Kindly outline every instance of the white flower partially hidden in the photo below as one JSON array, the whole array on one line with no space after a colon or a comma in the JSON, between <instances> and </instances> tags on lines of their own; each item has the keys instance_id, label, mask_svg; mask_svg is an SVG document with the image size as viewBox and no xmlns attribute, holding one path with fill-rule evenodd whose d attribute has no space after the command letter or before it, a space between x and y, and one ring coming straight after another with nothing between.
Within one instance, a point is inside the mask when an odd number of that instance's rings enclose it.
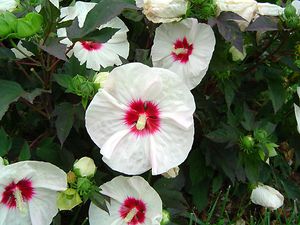
<instances>
[{"instance_id":1,"label":"white flower partially hidden","mask_svg":"<svg viewBox=\"0 0 300 225\"><path fill-rule=\"evenodd\" d=\"M228 12L233 12L237 14L242 17L249 22L254 18L256 12L257 6L257 2L254 0L216 0L216 4L219 12L225 11Z\"/></svg>"},{"instance_id":2,"label":"white flower partially hidden","mask_svg":"<svg viewBox=\"0 0 300 225\"><path fill-rule=\"evenodd\" d=\"M295 104L294 105L295 114L297 123L297 129L300 134L300 107ZM300 86L299 88L298 86L297 91L299 98L300 100Z\"/></svg>"},{"instance_id":3,"label":"white flower partially hidden","mask_svg":"<svg viewBox=\"0 0 300 225\"><path fill-rule=\"evenodd\" d=\"M74 6L65 7L61 8L61 13L60 17L62 18L61 22L70 21L68 20L73 20L77 17L78 19L79 27L82 28L84 24L86 17L90 10L92 10L97 4L98 3L93 3L87 2L77 1Z\"/></svg>"},{"instance_id":4,"label":"white flower partially hidden","mask_svg":"<svg viewBox=\"0 0 300 225\"><path fill-rule=\"evenodd\" d=\"M93 159L92 159L88 157L83 157L76 162L75 162L73 167L75 172L76 171L76 169L80 176L85 177L93 176L95 174L96 170L96 166Z\"/></svg>"},{"instance_id":5,"label":"white flower partially hidden","mask_svg":"<svg viewBox=\"0 0 300 225\"><path fill-rule=\"evenodd\" d=\"M157 28L154 39L154 44L151 51L152 60L154 66L168 69L178 74L182 77L189 88L192 89L199 84L206 73L213 53L216 41L213 30L208 24L198 23L196 19L190 18L177 23L163 24Z\"/></svg>"},{"instance_id":6,"label":"white flower partially hidden","mask_svg":"<svg viewBox=\"0 0 300 225\"><path fill-rule=\"evenodd\" d=\"M160 225L160 221L162 220L162 202L157 192L141 177L127 177L119 176L101 186L100 187L102 194L110 198L110 203L107 202L107 206L109 213L99 208L92 203L89 210L89 221L91 225L110 225L115 224L142 225Z\"/></svg>"},{"instance_id":7,"label":"white flower partially hidden","mask_svg":"<svg viewBox=\"0 0 300 225\"><path fill-rule=\"evenodd\" d=\"M297 12L296 12L299 17L300 15L300 1L299 0L295 0L290 4L293 4L291 5L295 7L293 8L295 8Z\"/></svg>"},{"instance_id":8,"label":"white flower partially hidden","mask_svg":"<svg viewBox=\"0 0 300 225\"><path fill-rule=\"evenodd\" d=\"M285 9L275 4L267 3L258 3L257 6L257 14L267 16L279 16L283 14Z\"/></svg>"},{"instance_id":9,"label":"white flower partially hidden","mask_svg":"<svg viewBox=\"0 0 300 225\"><path fill-rule=\"evenodd\" d=\"M17 59L22 59L32 56L34 56L34 54L26 49L22 44L22 41L19 41L17 45L18 49L14 48L11 49L11 50L15 55ZM22 51L19 51L20 50Z\"/></svg>"},{"instance_id":10,"label":"white flower partially hidden","mask_svg":"<svg viewBox=\"0 0 300 225\"><path fill-rule=\"evenodd\" d=\"M279 192L275 189L269 186L265 185L258 185L252 192L250 197L252 202L255 204L260 205L264 207L268 208L272 210L275 210L282 206L284 201L284 196Z\"/></svg>"},{"instance_id":11,"label":"white flower partially hidden","mask_svg":"<svg viewBox=\"0 0 300 225\"><path fill-rule=\"evenodd\" d=\"M127 39L127 32L129 31L124 22L120 18L116 17L104 25L101 25L98 29L100 30L107 27L119 29L111 38L111 39L104 43L89 41L79 41L75 43L73 49L68 52L68 56L71 57L74 53L74 55L79 61L81 65L85 63L87 68L99 71L101 67L105 67L122 64L120 57L127 59L129 52L129 43ZM82 27L84 24L87 15L89 11L93 9L96 3L92 3L77 1L75 5L70 7L66 7L61 9L61 15L62 21L67 21L75 19L77 17L79 22L79 26ZM73 45L73 44L67 37L67 33L65 28L60 28L57 32L58 37L62 37L61 43L65 44L69 47Z\"/></svg>"},{"instance_id":12,"label":"white flower partially hidden","mask_svg":"<svg viewBox=\"0 0 300 225\"><path fill-rule=\"evenodd\" d=\"M104 87L104 85L109 75L109 72L101 72L97 73L94 77L94 83L95 83L99 84L100 88Z\"/></svg>"},{"instance_id":13,"label":"white flower partially hidden","mask_svg":"<svg viewBox=\"0 0 300 225\"><path fill-rule=\"evenodd\" d=\"M152 68L140 63L131 63L118 67L111 71L102 89L100 89L91 102L86 112L86 127L89 134L93 141L100 147L104 162L113 169L120 172L131 175L140 174L152 168L152 174L157 175L165 172L181 164L186 158L192 146L194 133L193 114L195 109L195 105L193 96L182 80L180 76L168 70L160 68Z\"/></svg>"},{"instance_id":14,"label":"white flower partially hidden","mask_svg":"<svg viewBox=\"0 0 300 225\"><path fill-rule=\"evenodd\" d=\"M181 20L181 16L185 15L187 10L188 5L188 1L186 0L136 0L136 3L137 7L143 8L143 12L147 18L149 20L155 23L167 23L177 21Z\"/></svg>"},{"instance_id":15,"label":"white flower partially hidden","mask_svg":"<svg viewBox=\"0 0 300 225\"><path fill-rule=\"evenodd\" d=\"M1 0L0 3L0 13L6 11L12 11L18 6L19 2L18 0Z\"/></svg>"},{"instance_id":16,"label":"white flower partially hidden","mask_svg":"<svg viewBox=\"0 0 300 225\"><path fill-rule=\"evenodd\" d=\"M56 203L57 197L57 192L66 190L67 186L67 178L66 173L57 167L49 163L33 161L23 161L0 168L1 172L0 177L1 182L0 187L0 225L49 225L52 221L53 217L57 214L58 210Z\"/></svg>"},{"instance_id":17,"label":"white flower partially hidden","mask_svg":"<svg viewBox=\"0 0 300 225\"><path fill-rule=\"evenodd\" d=\"M165 173L162 174L164 177L169 179L172 178L176 178L178 176L180 169L179 167L175 167L169 170Z\"/></svg>"}]
</instances>

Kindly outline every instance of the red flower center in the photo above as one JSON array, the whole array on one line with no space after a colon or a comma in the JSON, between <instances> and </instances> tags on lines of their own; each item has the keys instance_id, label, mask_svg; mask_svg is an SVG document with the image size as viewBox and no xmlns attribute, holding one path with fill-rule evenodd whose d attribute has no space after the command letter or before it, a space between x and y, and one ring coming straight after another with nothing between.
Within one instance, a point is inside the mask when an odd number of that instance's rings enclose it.
<instances>
[{"instance_id":1,"label":"red flower center","mask_svg":"<svg viewBox=\"0 0 300 225\"><path fill-rule=\"evenodd\" d=\"M188 62L189 58L193 51L193 44L189 44L186 37L185 36L182 40L178 39L176 41L173 45L173 50L171 53L171 54L173 57L174 61L179 61L179 62L184 64Z\"/></svg>"},{"instance_id":2,"label":"red flower center","mask_svg":"<svg viewBox=\"0 0 300 225\"><path fill-rule=\"evenodd\" d=\"M102 44L98 42L86 41L81 41L81 43L83 47L84 48L89 51L92 51L101 49L102 45Z\"/></svg>"},{"instance_id":3,"label":"red flower center","mask_svg":"<svg viewBox=\"0 0 300 225\"><path fill-rule=\"evenodd\" d=\"M159 109L156 103L149 101L135 100L130 103L129 108L126 112L124 118L125 124L129 126L131 128L131 132L135 133L137 135L143 135L152 134L158 131L160 127Z\"/></svg>"},{"instance_id":4,"label":"red flower center","mask_svg":"<svg viewBox=\"0 0 300 225\"><path fill-rule=\"evenodd\" d=\"M18 182L19 183L12 182L8 185L6 186L2 195L1 203L5 205L9 208L15 208L19 206L16 204L27 202L32 199L32 198L34 194L34 189L32 186L32 182L28 179L23 179Z\"/></svg>"},{"instance_id":5,"label":"red flower center","mask_svg":"<svg viewBox=\"0 0 300 225\"><path fill-rule=\"evenodd\" d=\"M123 203L120 208L119 211L121 218L129 225L134 225L143 224L145 221L146 207L145 203L141 200L136 199L132 197L128 197Z\"/></svg>"}]
</instances>

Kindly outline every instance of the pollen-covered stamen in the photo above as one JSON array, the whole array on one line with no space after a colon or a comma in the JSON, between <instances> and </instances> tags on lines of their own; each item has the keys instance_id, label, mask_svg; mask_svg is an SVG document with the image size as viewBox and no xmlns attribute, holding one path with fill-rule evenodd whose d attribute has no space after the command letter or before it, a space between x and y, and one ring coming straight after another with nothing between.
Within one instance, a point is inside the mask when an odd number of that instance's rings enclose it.
<instances>
[{"instance_id":1,"label":"pollen-covered stamen","mask_svg":"<svg viewBox=\"0 0 300 225\"><path fill-rule=\"evenodd\" d=\"M136 124L136 129L139 130L143 130L145 128L147 120L147 116L145 114L141 114L141 116L140 114Z\"/></svg>"},{"instance_id":2,"label":"pollen-covered stamen","mask_svg":"<svg viewBox=\"0 0 300 225\"><path fill-rule=\"evenodd\" d=\"M175 43L173 43L173 49L171 53L172 57L173 57L174 61L179 61L179 62L184 64L188 62L189 60L189 58L192 53L194 48L193 49L193 44L188 42L187 38L185 37L182 39L177 39Z\"/></svg>"},{"instance_id":3,"label":"pollen-covered stamen","mask_svg":"<svg viewBox=\"0 0 300 225\"><path fill-rule=\"evenodd\" d=\"M135 208L133 208L133 210L132 208L124 219L125 222L127 223L131 222L138 212L139 211Z\"/></svg>"},{"instance_id":4,"label":"pollen-covered stamen","mask_svg":"<svg viewBox=\"0 0 300 225\"><path fill-rule=\"evenodd\" d=\"M160 114L159 110L158 105L151 101L134 100L129 104L128 109L125 113L124 118L124 123L132 130L130 131L134 133L137 135L143 135L152 134L160 130Z\"/></svg>"},{"instance_id":5,"label":"pollen-covered stamen","mask_svg":"<svg viewBox=\"0 0 300 225\"><path fill-rule=\"evenodd\" d=\"M13 194L15 198L16 203L16 207L20 210L21 213L26 213L27 209L25 205L25 203L23 199L22 193L17 187Z\"/></svg>"},{"instance_id":6,"label":"pollen-covered stamen","mask_svg":"<svg viewBox=\"0 0 300 225\"><path fill-rule=\"evenodd\" d=\"M125 199L121 206L119 210L120 216L128 225L137 225L142 224L145 222L146 216L146 205L142 200L134 198L135 197L127 197L129 198Z\"/></svg>"},{"instance_id":7,"label":"pollen-covered stamen","mask_svg":"<svg viewBox=\"0 0 300 225\"><path fill-rule=\"evenodd\" d=\"M32 183L30 179L23 179L18 182L17 183L13 181L4 188L4 192L2 193L1 204L5 205L8 208L17 208L22 212L26 212L26 203L30 201L34 195L35 194L34 189L32 185Z\"/></svg>"}]
</instances>

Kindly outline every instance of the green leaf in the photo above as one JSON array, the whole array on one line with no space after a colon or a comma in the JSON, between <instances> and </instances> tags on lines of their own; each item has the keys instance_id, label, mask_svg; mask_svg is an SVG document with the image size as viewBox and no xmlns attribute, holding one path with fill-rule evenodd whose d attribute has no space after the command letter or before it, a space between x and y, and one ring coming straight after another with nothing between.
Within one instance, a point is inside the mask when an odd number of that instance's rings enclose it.
<instances>
[{"instance_id":1,"label":"green leaf","mask_svg":"<svg viewBox=\"0 0 300 225\"><path fill-rule=\"evenodd\" d=\"M281 108L285 101L286 97L286 92L283 86L283 82L280 80L268 80L268 85L269 91L268 91L270 98L272 102L273 108L275 113Z\"/></svg>"},{"instance_id":2,"label":"green leaf","mask_svg":"<svg viewBox=\"0 0 300 225\"><path fill-rule=\"evenodd\" d=\"M94 191L96 192L94 192L89 196L91 201L92 201L92 203L96 205L99 208L107 212L108 212L108 209L106 203L106 198L98 192Z\"/></svg>"},{"instance_id":3,"label":"green leaf","mask_svg":"<svg viewBox=\"0 0 300 225\"><path fill-rule=\"evenodd\" d=\"M24 95L20 96L25 99L31 103L32 104L36 97L40 96L43 93L51 93L51 91L38 88L36 89L35 89L31 92L26 92L22 94Z\"/></svg>"},{"instance_id":4,"label":"green leaf","mask_svg":"<svg viewBox=\"0 0 300 225\"><path fill-rule=\"evenodd\" d=\"M5 113L7 111L10 104L18 100L21 95L25 92L21 86L17 83L12 81L4 80L0 80L0 120L1 120Z\"/></svg>"},{"instance_id":5,"label":"green leaf","mask_svg":"<svg viewBox=\"0 0 300 225\"><path fill-rule=\"evenodd\" d=\"M1 128L0 131L0 156L2 157L6 155L10 149L12 145L12 141L10 137L7 134L3 128Z\"/></svg>"},{"instance_id":6,"label":"green leaf","mask_svg":"<svg viewBox=\"0 0 300 225\"><path fill-rule=\"evenodd\" d=\"M111 39L111 37L120 29L117 29L109 27L102 28L104 29L98 30L98 29L86 35L79 39L72 39L73 42L81 40L98 42L103 43L104 43Z\"/></svg>"},{"instance_id":7,"label":"green leaf","mask_svg":"<svg viewBox=\"0 0 300 225\"><path fill-rule=\"evenodd\" d=\"M57 118L55 122L56 129L57 131L57 135L60 141L61 145L62 146L69 134L73 125L74 119L74 108L72 104L70 103L65 102L56 106L55 110L54 111L54 116L57 116Z\"/></svg>"},{"instance_id":8,"label":"green leaf","mask_svg":"<svg viewBox=\"0 0 300 225\"><path fill-rule=\"evenodd\" d=\"M53 77L56 82L61 86L65 88L68 88L70 85L72 81L72 76L65 74L54 74Z\"/></svg>"},{"instance_id":9,"label":"green leaf","mask_svg":"<svg viewBox=\"0 0 300 225\"><path fill-rule=\"evenodd\" d=\"M6 59L4 60L14 59L16 58L15 55L11 50L11 49L3 47L0 47L0 59Z\"/></svg>"},{"instance_id":10,"label":"green leaf","mask_svg":"<svg viewBox=\"0 0 300 225\"><path fill-rule=\"evenodd\" d=\"M64 61L68 61L68 60L65 53L66 53L66 48L68 47L64 44L60 43L58 38L49 38L46 43L42 45L38 46L46 52L53 56Z\"/></svg>"},{"instance_id":11,"label":"green leaf","mask_svg":"<svg viewBox=\"0 0 300 225\"><path fill-rule=\"evenodd\" d=\"M248 131L252 131L254 129L255 125L255 116L253 111L251 111L246 103L244 103L244 109L243 113L244 117L244 121L241 122L242 126Z\"/></svg>"},{"instance_id":12,"label":"green leaf","mask_svg":"<svg viewBox=\"0 0 300 225\"><path fill-rule=\"evenodd\" d=\"M239 138L240 135L237 129L233 127L223 124L222 128L216 130L211 132L210 133L206 135L206 137L215 142L219 143L236 142Z\"/></svg>"},{"instance_id":13,"label":"green leaf","mask_svg":"<svg viewBox=\"0 0 300 225\"><path fill-rule=\"evenodd\" d=\"M215 193L220 190L221 186L222 188L223 181L224 179L222 175L217 175L219 176L214 177L212 184L212 189L213 193Z\"/></svg>"},{"instance_id":14,"label":"green leaf","mask_svg":"<svg viewBox=\"0 0 300 225\"><path fill-rule=\"evenodd\" d=\"M31 154L29 146L27 142L25 141L22 147L19 155L19 159L20 161L29 160L31 158Z\"/></svg>"}]
</instances>

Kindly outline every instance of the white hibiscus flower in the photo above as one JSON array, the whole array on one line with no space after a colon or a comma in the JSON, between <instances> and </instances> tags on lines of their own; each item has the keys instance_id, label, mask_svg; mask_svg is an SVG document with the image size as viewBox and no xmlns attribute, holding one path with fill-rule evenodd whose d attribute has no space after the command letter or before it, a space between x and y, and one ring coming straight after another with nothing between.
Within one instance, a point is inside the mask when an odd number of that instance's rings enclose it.
<instances>
[{"instance_id":1,"label":"white hibiscus flower","mask_svg":"<svg viewBox=\"0 0 300 225\"><path fill-rule=\"evenodd\" d=\"M160 68L152 68L140 63L129 63L112 70L102 89L97 93L87 109L86 116L86 128L93 141L100 147L104 162L113 169L131 175L140 174L152 168L152 174L156 175L166 172L182 163L186 158L191 148L193 141L194 130L193 121L193 113L195 109L194 97L178 75L168 70Z\"/></svg>"},{"instance_id":2,"label":"white hibiscus flower","mask_svg":"<svg viewBox=\"0 0 300 225\"><path fill-rule=\"evenodd\" d=\"M0 13L6 11L12 11L18 6L19 2L18 0L1 0L0 3Z\"/></svg>"},{"instance_id":3,"label":"white hibiscus flower","mask_svg":"<svg viewBox=\"0 0 300 225\"><path fill-rule=\"evenodd\" d=\"M282 206L284 201L284 196L279 192L275 189L269 186L265 185L259 185L252 191L251 196L251 201L255 204L260 205L264 207L269 208L272 210L275 210Z\"/></svg>"},{"instance_id":4,"label":"white hibiscus flower","mask_svg":"<svg viewBox=\"0 0 300 225\"><path fill-rule=\"evenodd\" d=\"M196 19L190 18L177 23L162 24L156 31L154 40L154 44L151 51L152 60L154 66L168 69L181 75L189 88L192 89L199 84L206 73L213 53L215 44L216 42L213 30L208 24L198 23Z\"/></svg>"},{"instance_id":5,"label":"white hibiscus flower","mask_svg":"<svg viewBox=\"0 0 300 225\"><path fill-rule=\"evenodd\" d=\"M78 59L81 65L85 63L87 68L99 71L101 67L105 67L122 64L120 57L127 58L129 54L129 43L127 39L127 35L128 29L124 23L120 18L116 17L107 23L99 27L99 31L100 30L107 27L119 29L111 38L111 39L104 43L89 41L79 41L75 43L72 50L67 53L69 57L73 55ZM78 16L79 26L83 26L85 20L88 12L93 8L95 3L76 2L75 6L64 8L62 8L61 13L64 22L65 21L72 20ZM67 33L65 27L58 30L57 36L64 38L61 43L65 44L70 47L74 44L67 38Z\"/></svg>"},{"instance_id":6,"label":"white hibiscus flower","mask_svg":"<svg viewBox=\"0 0 300 225\"><path fill-rule=\"evenodd\" d=\"M299 0L295 0L291 3L292 5L296 10L297 15L299 15L300 17L300 1Z\"/></svg>"},{"instance_id":7,"label":"white hibiscus flower","mask_svg":"<svg viewBox=\"0 0 300 225\"><path fill-rule=\"evenodd\" d=\"M275 4L267 3L258 3L257 6L257 14L261 15L270 16L279 16L283 14L285 9Z\"/></svg>"},{"instance_id":8,"label":"white hibiscus flower","mask_svg":"<svg viewBox=\"0 0 300 225\"><path fill-rule=\"evenodd\" d=\"M134 225L159 225L162 218L162 202L157 192L141 177L126 177L120 176L115 178L111 181L104 184L100 187L102 194L108 196L110 199L110 203L107 202L107 206L109 210L109 213L99 208L92 203L89 210L89 221L91 225L119 225L123 224Z\"/></svg>"},{"instance_id":9,"label":"white hibiscus flower","mask_svg":"<svg viewBox=\"0 0 300 225\"><path fill-rule=\"evenodd\" d=\"M300 132L300 107L295 104L294 103L295 117L296 115L297 127L299 134ZM299 98L300 100L300 86L299 88L298 86L297 91Z\"/></svg>"},{"instance_id":10,"label":"white hibiscus flower","mask_svg":"<svg viewBox=\"0 0 300 225\"><path fill-rule=\"evenodd\" d=\"M143 12L147 18L149 20L155 23L167 23L176 21L180 21L181 17L182 16L186 14L187 9L188 5L188 1L186 0L136 0L136 3L137 7L143 8Z\"/></svg>"},{"instance_id":11,"label":"white hibiscus flower","mask_svg":"<svg viewBox=\"0 0 300 225\"><path fill-rule=\"evenodd\" d=\"M1 172L0 173L0 196L1 200L0 205L0 225L49 225L52 221L53 217L57 214L58 210L56 203L57 196L57 192L66 190L67 186L67 177L66 173L57 167L49 163L32 161L23 161L0 168Z\"/></svg>"}]
</instances>

